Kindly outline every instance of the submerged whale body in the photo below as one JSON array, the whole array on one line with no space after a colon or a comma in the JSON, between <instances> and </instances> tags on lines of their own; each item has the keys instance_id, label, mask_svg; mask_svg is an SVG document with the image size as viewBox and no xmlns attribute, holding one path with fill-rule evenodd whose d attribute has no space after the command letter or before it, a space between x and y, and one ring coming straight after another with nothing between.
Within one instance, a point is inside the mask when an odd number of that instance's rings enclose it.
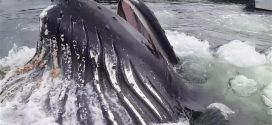
<instances>
[{"instance_id":1,"label":"submerged whale body","mask_svg":"<svg viewBox=\"0 0 272 125\"><path fill-rule=\"evenodd\" d=\"M225 114L216 106L211 106L205 109L197 102L198 94L196 87L185 83L179 75L173 70L173 66L178 61L164 33L155 17L143 2L135 0L121 0L119 4L119 16L94 1L84 0L55 0L51 6L44 10L41 15L41 22L40 39L37 44L36 54L24 67L18 70L18 74L8 79L6 83L0 91L0 99L1 103L5 103L15 96L10 96L9 91L15 92L24 86L21 81L28 77L27 83L34 83L31 91L39 91L41 86L47 86L46 83L40 86L41 80L43 80L43 74L49 71L50 77L54 84L55 79L61 80L55 88L51 88L42 106L48 115L52 115L58 124L71 124L72 119L76 119L75 124L85 125L100 124L111 124L113 125L124 124L147 125L145 124L174 122L181 118L189 119L191 124L196 125L227 125L229 122ZM23 99L29 100L31 93ZM148 17L144 14L152 14ZM28 103L26 100L22 105ZM73 106L75 110L69 108ZM22 88L21 91L27 91Z\"/></svg>"}]
</instances>

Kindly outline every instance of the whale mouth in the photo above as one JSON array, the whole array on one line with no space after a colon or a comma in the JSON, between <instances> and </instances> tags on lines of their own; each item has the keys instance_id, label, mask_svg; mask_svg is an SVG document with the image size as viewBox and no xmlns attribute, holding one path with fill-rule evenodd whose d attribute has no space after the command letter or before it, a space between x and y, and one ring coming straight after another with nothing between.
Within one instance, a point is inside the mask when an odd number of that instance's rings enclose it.
<instances>
[{"instance_id":1,"label":"whale mouth","mask_svg":"<svg viewBox=\"0 0 272 125\"><path fill-rule=\"evenodd\" d=\"M140 0L120 0L117 11L118 15L124 19L133 27L146 38L148 42L147 45L153 53L153 54L164 57L170 64L176 64L178 63L178 59L175 54L172 47L169 42L165 34L165 32L160 25L159 22L152 11Z\"/></svg>"},{"instance_id":2,"label":"whale mouth","mask_svg":"<svg viewBox=\"0 0 272 125\"><path fill-rule=\"evenodd\" d=\"M118 15L119 15L123 18L129 23L136 29L143 34L145 34L143 33L148 31L144 30L140 30L143 29L144 29L143 22L141 22L141 20L138 13L138 16L137 13L138 10L137 9L130 1L126 0L122 0L119 2L118 9Z\"/></svg>"},{"instance_id":3,"label":"whale mouth","mask_svg":"<svg viewBox=\"0 0 272 125\"><path fill-rule=\"evenodd\" d=\"M154 43L155 41L157 42L158 40L155 35L154 30L151 26L150 28L150 22L149 22L144 18L146 18L142 13L135 5L138 4L139 1L123 0L119 1L118 10L117 14L123 18L139 32L151 43L149 44L156 44Z\"/></svg>"},{"instance_id":4,"label":"whale mouth","mask_svg":"<svg viewBox=\"0 0 272 125\"><path fill-rule=\"evenodd\" d=\"M149 29L151 28L147 26L150 25L146 21L141 13L134 5L130 0L120 0L118 7L118 12L117 12L119 16L120 16L124 19L133 27L139 32L147 39L149 43L148 44L149 48L154 52L156 49L154 43L154 41L158 41L157 40L154 35L152 29Z\"/></svg>"}]
</instances>

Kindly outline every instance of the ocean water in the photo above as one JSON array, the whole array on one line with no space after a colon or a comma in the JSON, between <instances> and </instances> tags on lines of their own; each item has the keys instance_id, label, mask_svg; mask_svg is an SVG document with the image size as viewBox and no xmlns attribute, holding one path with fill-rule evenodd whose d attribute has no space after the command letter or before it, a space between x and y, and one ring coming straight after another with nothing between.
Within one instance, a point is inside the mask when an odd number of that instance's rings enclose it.
<instances>
[{"instance_id":1,"label":"ocean water","mask_svg":"<svg viewBox=\"0 0 272 125\"><path fill-rule=\"evenodd\" d=\"M206 100L202 103L208 102L223 103L229 107L233 112L231 124L240 125L272 125L272 47L272 22L270 22L272 15L268 13L258 12L247 12L243 10L244 5L236 4L228 4L224 3L218 4L199 0L189 1L182 0L177 2L164 1L147 3L154 11L166 32L167 36L175 51L182 62L175 67L177 72L184 76L192 84L197 84L202 85L205 89L214 93L211 96L217 100ZM50 2L20 0L13 2L6 0L1 0L0 3L0 76L0 88L11 83L6 79L16 73L15 71L31 59L35 52L36 40L38 40L39 25L39 21L38 17L43 8L48 6ZM50 114L43 107L48 92L53 101L58 99L57 95L61 95L62 89L72 84L67 81L52 78L49 71L44 71L42 78L37 83L25 78L16 85L23 89L8 93L10 95L7 102L0 104L0 125L33 125L56 124L54 117L58 112ZM67 112L64 115L64 123L76 124L75 92L71 91L65 108ZM95 113L97 124L103 124L102 113L100 109L95 105L90 105L90 109ZM188 120L180 118L180 122L174 123L166 123L161 125L189 125ZM115 11L116 4L104 4ZM57 108L58 102L52 101L50 105ZM90 89L89 97L93 97Z\"/></svg>"},{"instance_id":2,"label":"ocean water","mask_svg":"<svg viewBox=\"0 0 272 125\"><path fill-rule=\"evenodd\" d=\"M225 104L231 108L235 113L231 122L231 124L244 125L267 125L272 124L271 117L271 94L272 76L271 49L269 49L263 53L259 53L256 49L255 45L238 40L234 40L216 49L211 49L208 41L202 41L192 36L189 36L183 33L175 31L167 31L168 37L174 47L175 52L183 62L178 66L176 67L178 72L182 75L187 76L191 84L201 84L204 88L213 93L212 97L217 98L215 102L219 102ZM212 99L208 101L209 97L204 99L208 102L213 101Z\"/></svg>"}]
</instances>

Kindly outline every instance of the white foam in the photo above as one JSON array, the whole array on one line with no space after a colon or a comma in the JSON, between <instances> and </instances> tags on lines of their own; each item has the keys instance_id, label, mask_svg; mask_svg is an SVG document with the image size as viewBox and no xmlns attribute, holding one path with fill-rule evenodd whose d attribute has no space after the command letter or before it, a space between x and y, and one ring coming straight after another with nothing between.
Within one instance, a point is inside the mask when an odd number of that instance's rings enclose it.
<instances>
[{"instance_id":1,"label":"white foam","mask_svg":"<svg viewBox=\"0 0 272 125\"><path fill-rule=\"evenodd\" d=\"M50 70L45 70L41 79L37 81L29 82L30 79L25 79L22 81L17 82L14 86L18 86L20 88L17 90L6 90L10 92L1 93L1 97L9 97L9 99L5 99L5 101L0 104L0 124L3 125L58 125L56 122L59 115L60 111L62 111L61 104L64 97L63 95L66 91L67 87L69 90L67 96L67 100L65 106L65 111L62 116L63 120L63 124L67 125L71 125L78 124L77 115L76 115L78 108L76 105L77 98L76 92L77 88L75 82L71 81L62 80L62 78L52 78ZM94 103L90 103L90 109L92 113L91 115L96 121L94 123L104 125L103 119L102 112L99 105L98 107L91 105L96 102L92 102ZM90 90L88 85L88 89L85 90L89 93L94 93L92 88ZM0 84L8 84L13 81L4 81ZM94 96L86 96L91 98ZM10 94L15 95L10 97ZM24 84L21 87L20 84Z\"/></svg>"},{"instance_id":2,"label":"white foam","mask_svg":"<svg viewBox=\"0 0 272 125\"><path fill-rule=\"evenodd\" d=\"M47 81L47 79L50 73L49 72L45 72L43 76L43 81L44 82L40 83L45 85L38 90L35 86L39 83L35 82L30 82L20 88L21 91L12 91L12 95L15 97L11 97L10 100L9 100L5 102L0 105L0 120L3 124L8 125L22 125L20 124L27 125L39 125L48 124L57 125L53 116L48 116L46 111L44 109L45 100L46 100L49 89L52 84L51 80ZM26 83L26 80L23 80L22 83ZM2 95L0 96L6 96L6 94ZM29 98L27 100L27 98L29 94ZM34 89L32 88L36 88L36 90ZM20 83L19 81L17 84ZM5 90L8 91L10 90Z\"/></svg>"},{"instance_id":3,"label":"white foam","mask_svg":"<svg viewBox=\"0 0 272 125\"><path fill-rule=\"evenodd\" d=\"M208 42L209 41L202 41L192 36L189 36L183 33L180 33L176 31L166 31L167 36L173 47L177 55L181 58L183 58L189 56L194 56L204 58L212 58L212 55L210 51L210 46Z\"/></svg>"},{"instance_id":4,"label":"white foam","mask_svg":"<svg viewBox=\"0 0 272 125\"><path fill-rule=\"evenodd\" d=\"M208 109L215 108L219 109L224 117L227 119L228 119L229 115L236 113L229 108L229 107L224 104L220 103L213 103L211 104L207 107Z\"/></svg>"},{"instance_id":5,"label":"white foam","mask_svg":"<svg viewBox=\"0 0 272 125\"><path fill-rule=\"evenodd\" d=\"M87 95L90 101L91 99L92 103L89 104L89 109L91 113L92 111L91 116L94 122L94 124L101 125L107 124L106 123L106 121L104 117L101 109L101 105L99 101L98 96L94 90L93 86L91 84L87 84L86 87L86 88L88 95ZM75 113L75 117L76 116L76 112L71 111L74 113ZM69 118L71 119L74 117ZM76 120L75 118L74 120Z\"/></svg>"},{"instance_id":6,"label":"white foam","mask_svg":"<svg viewBox=\"0 0 272 125\"><path fill-rule=\"evenodd\" d=\"M235 78L230 81L230 84L233 90L240 96L250 96L256 92L258 90L257 83L255 80L247 78L246 76L241 75L237 75Z\"/></svg>"},{"instance_id":7,"label":"white foam","mask_svg":"<svg viewBox=\"0 0 272 125\"><path fill-rule=\"evenodd\" d=\"M17 47L17 46L18 45L14 44L13 48L9 51L8 56L4 57L5 58L0 59L0 68L3 67L7 67L14 68L25 64L26 63L34 56L35 52L36 49L34 48L30 48L25 46L21 47Z\"/></svg>"},{"instance_id":8,"label":"white foam","mask_svg":"<svg viewBox=\"0 0 272 125\"><path fill-rule=\"evenodd\" d=\"M262 65L266 63L266 59L265 55L258 53L255 49L255 47L248 44L240 41L238 40L234 40L229 43L222 46L218 49L217 53L219 57L223 59L229 63L238 67L249 67Z\"/></svg>"},{"instance_id":9,"label":"white foam","mask_svg":"<svg viewBox=\"0 0 272 125\"><path fill-rule=\"evenodd\" d=\"M272 107L272 83L268 85L263 89L263 94L261 95L264 103L268 108L267 113L268 111L268 114L272 115L272 109L271 111Z\"/></svg>"},{"instance_id":10,"label":"white foam","mask_svg":"<svg viewBox=\"0 0 272 125\"><path fill-rule=\"evenodd\" d=\"M272 64L272 46L270 49L269 48L267 52L266 50L266 58L268 63L271 64Z\"/></svg>"},{"instance_id":11,"label":"white foam","mask_svg":"<svg viewBox=\"0 0 272 125\"><path fill-rule=\"evenodd\" d=\"M24 124L37 125L41 125L48 124L57 125L54 118L49 116L46 116L46 113L40 110L40 108L35 104L31 102L30 102L26 105L22 106L18 106L18 109L15 108L14 105L8 105L5 107L1 107L0 114L1 119L0 120L0 124L3 125L19 125ZM1 122L2 120L2 124Z\"/></svg>"},{"instance_id":12,"label":"white foam","mask_svg":"<svg viewBox=\"0 0 272 125\"><path fill-rule=\"evenodd\" d=\"M77 97L76 99L75 89L76 89L75 85L73 85L70 87L70 91L66 94L68 95L67 100L65 106L65 113L63 115L63 124L66 125L73 125L78 124L77 119L74 118L78 116L77 115L76 113L78 109L77 109L76 105ZM69 84L73 84L75 83L69 82L62 82L65 83Z\"/></svg>"},{"instance_id":13,"label":"white foam","mask_svg":"<svg viewBox=\"0 0 272 125\"><path fill-rule=\"evenodd\" d=\"M173 122L158 124L152 124L155 125L190 125L189 120L187 119L181 118L183 119L181 119L177 122Z\"/></svg>"},{"instance_id":14,"label":"white foam","mask_svg":"<svg viewBox=\"0 0 272 125\"><path fill-rule=\"evenodd\" d=\"M167 36L175 51L177 55L182 61L181 67L177 66L177 71L181 71L184 76L189 78L189 83L195 83L199 81L193 81L199 77L194 77L195 75L199 76L204 75L206 80L201 81L204 87L213 93L215 97L222 99L222 102L233 109L234 111L238 110L240 111L236 113L239 115L247 114L246 119L257 118L253 120L261 119L266 116L266 112L262 111L265 107L258 97L262 95L264 102L268 105L272 105L272 97L270 94L270 89L266 89L266 94L261 94L258 89L272 82L272 76L271 78L272 70L271 64L272 56L272 50L270 49L265 53L260 53L255 50L255 46L238 40L231 41L227 44L223 45L214 51L211 49L209 43L206 41L202 41L192 36L185 35L184 33L175 32L171 31L167 31ZM238 75L232 80L232 89L240 96L235 96L229 93L229 88L230 78L234 76L234 75ZM272 108L268 106L266 111L272 115ZM249 101L250 105L245 106ZM173 124L179 124L178 122Z\"/></svg>"}]
</instances>

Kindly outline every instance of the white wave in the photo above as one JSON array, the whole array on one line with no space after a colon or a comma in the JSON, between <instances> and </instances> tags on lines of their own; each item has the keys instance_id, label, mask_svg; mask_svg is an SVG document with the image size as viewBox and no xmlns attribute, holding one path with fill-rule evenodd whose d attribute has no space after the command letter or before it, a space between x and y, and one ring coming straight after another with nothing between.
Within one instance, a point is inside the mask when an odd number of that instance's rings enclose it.
<instances>
[{"instance_id":1,"label":"white wave","mask_svg":"<svg viewBox=\"0 0 272 125\"><path fill-rule=\"evenodd\" d=\"M189 120L187 119L183 119L183 118L178 121L180 122L175 122L177 123L173 122L166 123L160 124L152 124L155 125L190 125Z\"/></svg>"},{"instance_id":2,"label":"white wave","mask_svg":"<svg viewBox=\"0 0 272 125\"><path fill-rule=\"evenodd\" d=\"M243 96L250 96L256 92L258 90L257 83L256 81L248 78L242 75L237 75L236 77L231 80L230 81L230 85L232 88L238 95Z\"/></svg>"},{"instance_id":3,"label":"white wave","mask_svg":"<svg viewBox=\"0 0 272 125\"><path fill-rule=\"evenodd\" d=\"M0 106L0 117L1 125L38 125L49 124L56 125L55 120L53 116L48 116L46 111L44 109L44 103L47 97L47 95L50 89L49 89L52 84L48 83L47 78L48 77L50 73L46 72L43 77L43 82L39 83L40 82L33 82L25 84L26 81L24 80L19 82L19 83L24 84L20 91L14 91L10 93L12 94L7 96L14 96L13 98L7 101L2 103ZM40 84L43 85L45 86L40 88L42 89L37 90L36 85ZM1 96L6 97L5 93ZM30 97L27 96L30 94Z\"/></svg>"},{"instance_id":4,"label":"white wave","mask_svg":"<svg viewBox=\"0 0 272 125\"><path fill-rule=\"evenodd\" d=\"M211 104L206 108L211 109L215 108L220 110L223 116L227 119L229 119L229 115L235 114L235 112L233 111L227 106L221 103L213 103Z\"/></svg>"},{"instance_id":5,"label":"white wave","mask_svg":"<svg viewBox=\"0 0 272 125\"><path fill-rule=\"evenodd\" d=\"M272 47L270 48L266 51L266 55L267 61L269 64L272 64Z\"/></svg>"},{"instance_id":6,"label":"white wave","mask_svg":"<svg viewBox=\"0 0 272 125\"><path fill-rule=\"evenodd\" d=\"M213 55L216 54L219 58L228 63L238 67L250 67L263 65L267 63L272 63L272 49L270 49L265 53L267 54L262 54L258 52L255 50L255 46L251 44L248 42L243 42L239 40L234 40L218 48L219 49L215 52L211 50L209 42L204 40L204 41L198 39L193 36L189 36L184 33L182 33L175 31L166 31L167 36L175 51L178 57L182 59L184 58L191 57L189 58L196 57L202 59L207 59L209 60L214 59Z\"/></svg>"},{"instance_id":7,"label":"white wave","mask_svg":"<svg viewBox=\"0 0 272 125\"><path fill-rule=\"evenodd\" d=\"M234 40L229 43L222 46L218 49L217 53L219 57L236 66L241 67L248 67L262 65L266 63L266 59L265 55L258 53L255 49L255 47L243 42L238 40Z\"/></svg>"},{"instance_id":8,"label":"white wave","mask_svg":"<svg viewBox=\"0 0 272 125\"><path fill-rule=\"evenodd\" d=\"M7 67L14 68L24 65L26 63L34 56L35 52L36 49L34 48L30 48L25 46L19 47L18 48L16 44L14 44L13 48L8 52L8 56L5 57L0 59L0 68Z\"/></svg>"},{"instance_id":9,"label":"white wave","mask_svg":"<svg viewBox=\"0 0 272 125\"><path fill-rule=\"evenodd\" d=\"M183 58L189 56L193 56L205 58L211 58L212 56L211 52L210 51L210 46L208 42L209 41L202 41L192 36L189 36L183 33L182 33L175 31L166 31L167 36L173 47L177 55L181 58Z\"/></svg>"},{"instance_id":10,"label":"white wave","mask_svg":"<svg viewBox=\"0 0 272 125\"><path fill-rule=\"evenodd\" d=\"M271 95L272 87L267 87L262 93L258 88L262 88L272 82L272 67L271 63L272 55L272 50L270 49L264 53L260 53L255 50L255 46L245 42L235 40L223 45L216 50L211 49L208 41L203 41L188 35L174 31L167 31L167 36L177 55L182 61L182 75L190 77L192 81L189 83L195 83L195 79L200 77L195 77L195 75L200 76L204 76L206 80L201 81L207 90L210 91L225 104L238 113L237 115L247 114L248 116L242 118L244 119L263 122L272 122L270 121L264 121L270 118L263 109L267 107L267 111L272 114L271 105ZM231 86L234 91L229 91ZM172 124L184 124L178 122ZM183 64L185 60L187 64ZM265 106L264 104L268 104L269 106ZM260 100L262 96L263 101ZM254 123L250 124L254 125Z\"/></svg>"},{"instance_id":11,"label":"white wave","mask_svg":"<svg viewBox=\"0 0 272 125\"><path fill-rule=\"evenodd\" d=\"M77 99L76 95L77 85L72 81L61 80L63 78L53 78L51 75L51 71L46 69L43 73L43 75L41 79L37 81L33 81L27 78L22 80L14 79L18 81L11 89L18 87L18 89L12 90L6 90L1 95L0 99L5 98L5 101L0 104L0 125L58 125L57 121L59 116L59 113L63 113L62 117L64 125L74 125L79 124L77 118L76 114L78 110L77 103L76 105ZM97 100L92 93L94 93L93 89L88 86L86 90L89 98L92 99L93 103L90 103L89 106L92 113L91 115L95 120L95 124L103 125L105 123L103 117L101 109L99 107ZM68 90L67 96L67 100L65 105L62 109L62 101L65 97L64 96L67 88ZM12 81L6 81L0 84L7 84Z\"/></svg>"},{"instance_id":12,"label":"white wave","mask_svg":"<svg viewBox=\"0 0 272 125\"><path fill-rule=\"evenodd\" d=\"M270 83L270 84L266 86L263 90L262 97L264 103L267 107L267 113L270 115L272 115L272 83Z\"/></svg>"}]
</instances>

